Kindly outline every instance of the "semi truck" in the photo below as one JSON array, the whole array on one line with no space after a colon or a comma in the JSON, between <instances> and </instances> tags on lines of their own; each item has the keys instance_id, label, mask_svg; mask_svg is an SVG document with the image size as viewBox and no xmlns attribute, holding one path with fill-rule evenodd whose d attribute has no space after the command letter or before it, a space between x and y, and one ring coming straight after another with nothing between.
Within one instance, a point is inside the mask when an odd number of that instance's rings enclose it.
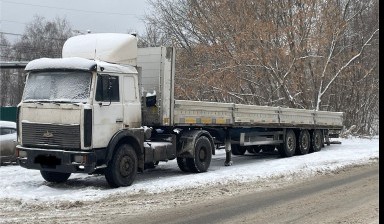
<instances>
[{"instance_id":1,"label":"semi truck","mask_svg":"<svg viewBox=\"0 0 384 224\"><path fill-rule=\"evenodd\" d=\"M64 43L61 58L40 58L29 62L26 67L27 77L22 99L17 108L17 158L21 167L38 170L46 181L60 183L66 181L72 173L80 173L104 175L107 182L113 188L132 185L139 171L156 167L158 163L175 159L181 171L198 173L208 171L213 156L218 147L225 148L225 166L232 166L232 155L277 151L283 158L320 151L325 144L329 145L331 137L337 137L343 126L343 113L280 107L201 101L179 100L175 99L175 47L159 47L137 48L137 36L129 34L107 33L95 33L71 37Z\"/></svg>"}]
</instances>

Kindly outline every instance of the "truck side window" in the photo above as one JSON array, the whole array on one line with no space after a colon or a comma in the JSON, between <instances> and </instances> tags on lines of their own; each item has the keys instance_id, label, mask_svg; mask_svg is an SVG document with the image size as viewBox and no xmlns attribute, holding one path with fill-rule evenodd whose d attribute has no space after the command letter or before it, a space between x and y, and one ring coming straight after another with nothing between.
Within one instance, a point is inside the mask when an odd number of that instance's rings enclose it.
<instances>
[{"instance_id":1,"label":"truck side window","mask_svg":"<svg viewBox=\"0 0 384 224\"><path fill-rule=\"evenodd\" d=\"M104 75L99 75L98 77L96 91L96 95L95 97L96 101L118 102L120 101L119 94L119 80L118 76Z\"/></svg>"}]
</instances>

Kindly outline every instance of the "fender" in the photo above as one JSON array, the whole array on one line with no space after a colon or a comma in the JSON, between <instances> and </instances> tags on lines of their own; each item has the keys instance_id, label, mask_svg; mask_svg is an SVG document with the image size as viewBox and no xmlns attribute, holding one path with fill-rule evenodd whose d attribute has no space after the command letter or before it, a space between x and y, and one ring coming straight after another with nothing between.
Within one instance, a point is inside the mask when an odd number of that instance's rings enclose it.
<instances>
[{"instance_id":1,"label":"fender","mask_svg":"<svg viewBox=\"0 0 384 224\"><path fill-rule=\"evenodd\" d=\"M192 158L194 157L195 149L194 151L195 145L196 139L197 139L201 136L206 136L209 140L211 144L212 150L212 154L214 155L215 153L215 149L213 139L211 135L208 131L204 130L193 130L189 131L184 131L180 137L180 145L179 145L177 154L180 156L187 158Z\"/></svg>"},{"instance_id":2,"label":"fender","mask_svg":"<svg viewBox=\"0 0 384 224\"><path fill-rule=\"evenodd\" d=\"M139 168L144 168L144 152L143 148L144 136L144 129L142 128L133 128L131 129L124 129L120 130L114 134L109 143L107 147L107 152L106 159L105 163L108 164L112 157L116 149L120 145L124 143L131 144L135 150L138 158L139 164Z\"/></svg>"}]
</instances>

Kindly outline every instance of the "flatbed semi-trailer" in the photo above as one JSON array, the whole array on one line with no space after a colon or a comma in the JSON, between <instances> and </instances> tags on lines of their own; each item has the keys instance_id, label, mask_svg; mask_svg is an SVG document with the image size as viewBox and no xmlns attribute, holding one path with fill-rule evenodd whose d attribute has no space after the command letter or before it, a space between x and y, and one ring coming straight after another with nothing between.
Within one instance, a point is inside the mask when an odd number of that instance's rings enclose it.
<instances>
[{"instance_id":1,"label":"flatbed semi-trailer","mask_svg":"<svg viewBox=\"0 0 384 224\"><path fill-rule=\"evenodd\" d=\"M175 49L171 47L137 48L137 37L127 34L104 34L79 35L68 39L63 48L62 58L56 59L41 58L30 62L26 67L28 75L22 100L18 106L17 122L18 128L18 160L22 167L39 170L44 179L51 182L65 182L74 173L103 174L111 187L128 186L132 184L138 171L154 167L161 161L176 159L180 170L187 172L206 172L209 168L212 156L215 152L217 145L225 145L226 155L225 165L232 165L231 154L242 155L247 151L253 153L276 150L284 157L319 151L326 144L330 144L329 137L336 137L343 125L343 113L289 108L200 101L176 100L174 96L175 76Z\"/></svg>"}]
</instances>

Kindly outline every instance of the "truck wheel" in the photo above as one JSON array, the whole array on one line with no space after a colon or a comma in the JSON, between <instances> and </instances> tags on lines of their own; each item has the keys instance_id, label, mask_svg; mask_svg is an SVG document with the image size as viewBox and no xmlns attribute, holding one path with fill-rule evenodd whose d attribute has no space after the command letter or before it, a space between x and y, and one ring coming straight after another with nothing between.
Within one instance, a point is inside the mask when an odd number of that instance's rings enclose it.
<instances>
[{"instance_id":1,"label":"truck wheel","mask_svg":"<svg viewBox=\"0 0 384 224\"><path fill-rule=\"evenodd\" d=\"M198 173L207 171L210 165L211 160L212 156L212 147L210 142L208 138L204 136L200 136L196 141L195 146L194 158L188 158L186 159L186 163L190 171Z\"/></svg>"},{"instance_id":2,"label":"truck wheel","mask_svg":"<svg viewBox=\"0 0 384 224\"><path fill-rule=\"evenodd\" d=\"M130 186L133 182L137 174L138 161L136 153L130 144L123 144L117 149L107 167L105 173L105 177L108 183L111 187L116 188L122 186Z\"/></svg>"},{"instance_id":3,"label":"truck wheel","mask_svg":"<svg viewBox=\"0 0 384 224\"><path fill-rule=\"evenodd\" d=\"M177 163L180 170L184 172L188 172L190 171L187 164L186 159L186 158L181 157L177 157Z\"/></svg>"},{"instance_id":4,"label":"truck wheel","mask_svg":"<svg viewBox=\"0 0 384 224\"><path fill-rule=\"evenodd\" d=\"M291 129L290 129L286 131L283 147L277 147L279 148L279 152L282 157L290 157L294 155L296 147L296 137L294 131Z\"/></svg>"},{"instance_id":5,"label":"truck wheel","mask_svg":"<svg viewBox=\"0 0 384 224\"><path fill-rule=\"evenodd\" d=\"M233 155L244 155L247 149L248 148L239 145L233 144L231 146L231 151Z\"/></svg>"},{"instance_id":6,"label":"truck wheel","mask_svg":"<svg viewBox=\"0 0 384 224\"><path fill-rule=\"evenodd\" d=\"M315 130L312 132L311 141L311 146L309 152L316 152L320 151L323 143L322 137L323 138L322 134L320 130Z\"/></svg>"},{"instance_id":7,"label":"truck wheel","mask_svg":"<svg viewBox=\"0 0 384 224\"><path fill-rule=\"evenodd\" d=\"M246 147L246 151L251 154L259 153L261 149L258 145L254 145L252 146L248 146Z\"/></svg>"},{"instance_id":8,"label":"truck wheel","mask_svg":"<svg viewBox=\"0 0 384 224\"><path fill-rule=\"evenodd\" d=\"M49 182L57 183L61 183L66 181L70 177L71 173L64 173L48 171L40 171L41 174L44 179Z\"/></svg>"},{"instance_id":9,"label":"truck wheel","mask_svg":"<svg viewBox=\"0 0 384 224\"><path fill-rule=\"evenodd\" d=\"M309 130L301 130L299 136L297 144L298 147L296 149L296 154L300 155L304 155L308 153L311 144L310 143L310 135L308 131Z\"/></svg>"},{"instance_id":10,"label":"truck wheel","mask_svg":"<svg viewBox=\"0 0 384 224\"><path fill-rule=\"evenodd\" d=\"M258 145L253 145L255 146L251 146L253 153L259 153L261 151L261 147Z\"/></svg>"}]
</instances>

